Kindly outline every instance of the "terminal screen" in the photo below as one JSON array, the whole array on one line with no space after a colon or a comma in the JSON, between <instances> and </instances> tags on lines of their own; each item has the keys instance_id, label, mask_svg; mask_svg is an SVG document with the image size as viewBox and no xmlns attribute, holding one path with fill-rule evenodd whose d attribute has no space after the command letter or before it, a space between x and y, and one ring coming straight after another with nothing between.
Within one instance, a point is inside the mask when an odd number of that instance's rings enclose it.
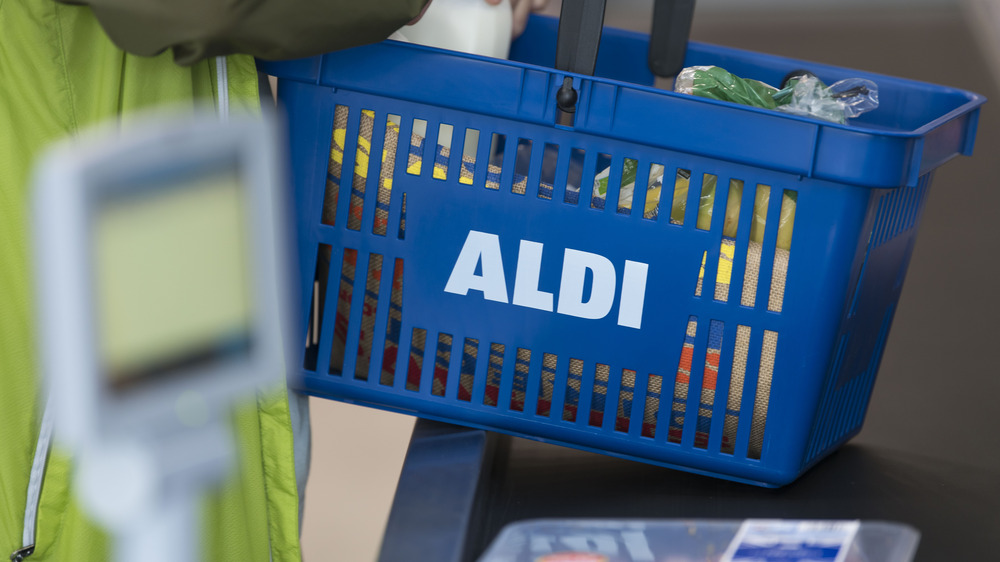
<instances>
[{"instance_id":1,"label":"terminal screen","mask_svg":"<svg viewBox=\"0 0 1000 562\"><path fill-rule=\"evenodd\" d=\"M161 179L152 189L147 186L117 197L105 197L97 206L93 233L96 292L96 312L101 368L112 390L122 392L151 380L187 374L250 353L252 323L251 282L248 265L247 200L235 165L173 181Z\"/></svg>"}]
</instances>

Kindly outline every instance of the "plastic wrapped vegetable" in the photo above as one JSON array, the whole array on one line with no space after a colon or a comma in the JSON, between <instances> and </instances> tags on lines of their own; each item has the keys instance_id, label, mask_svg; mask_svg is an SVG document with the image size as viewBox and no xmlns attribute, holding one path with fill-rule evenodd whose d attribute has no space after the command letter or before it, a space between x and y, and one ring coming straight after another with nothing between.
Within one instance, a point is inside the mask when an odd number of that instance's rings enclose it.
<instances>
[{"instance_id":1,"label":"plastic wrapped vegetable","mask_svg":"<svg viewBox=\"0 0 1000 562\"><path fill-rule=\"evenodd\" d=\"M853 118L878 107L878 87L873 81L857 78L842 80L828 86L810 73L806 72L789 80L780 90L762 82L738 77L719 67L696 66L684 68L675 81L675 91L702 97L812 117L843 124L849 118Z\"/></svg>"},{"instance_id":2,"label":"plastic wrapped vegetable","mask_svg":"<svg viewBox=\"0 0 1000 562\"><path fill-rule=\"evenodd\" d=\"M768 109L775 109L777 104L773 96L778 90L768 85L758 81L741 78L719 67L713 66L697 66L684 68L675 81L675 91L723 101L726 101Z\"/></svg>"},{"instance_id":3,"label":"plastic wrapped vegetable","mask_svg":"<svg viewBox=\"0 0 1000 562\"><path fill-rule=\"evenodd\" d=\"M876 84L869 80L855 78L838 81L829 87L813 75L805 75L789 81L787 86L775 94L774 99L779 103L777 110L789 113L814 117L843 124L849 118L853 118L878 107L878 89Z\"/></svg>"}]
</instances>

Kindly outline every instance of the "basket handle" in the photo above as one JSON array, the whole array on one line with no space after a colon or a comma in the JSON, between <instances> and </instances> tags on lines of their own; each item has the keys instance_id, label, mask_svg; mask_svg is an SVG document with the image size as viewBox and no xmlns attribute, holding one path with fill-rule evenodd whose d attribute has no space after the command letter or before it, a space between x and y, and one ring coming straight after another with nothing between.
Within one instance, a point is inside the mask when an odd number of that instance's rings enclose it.
<instances>
[{"instance_id":1,"label":"basket handle","mask_svg":"<svg viewBox=\"0 0 1000 562\"><path fill-rule=\"evenodd\" d=\"M563 0L561 10L558 30L556 56L556 69L580 74L593 75L602 32L606 4L606 0ZM566 76L556 96L557 114L557 123L566 126L572 126L574 121L577 96L570 76Z\"/></svg>"},{"instance_id":2,"label":"basket handle","mask_svg":"<svg viewBox=\"0 0 1000 562\"><path fill-rule=\"evenodd\" d=\"M562 0L556 51L556 69L578 74L593 75L602 32L607 0ZM695 0L655 0L648 62L650 69L655 75L663 77L675 76L682 69L694 11ZM557 124L572 126L575 114L577 93L572 84L572 77L566 76L556 96L557 108Z\"/></svg>"},{"instance_id":3,"label":"basket handle","mask_svg":"<svg viewBox=\"0 0 1000 562\"><path fill-rule=\"evenodd\" d=\"M603 27L606 0L563 0L559 21L556 56L556 69L581 74L592 75L596 65L596 60Z\"/></svg>"},{"instance_id":4,"label":"basket handle","mask_svg":"<svg viewBox=\"0 0 1000 562\"><path fill-rule=\"evenodd\" d=\"M648 59L649 68L654 75L662 77L676 76L683 68L695 7L695 0L655 0L653 11L653 18Z\"/></svg>"}]
</instances>

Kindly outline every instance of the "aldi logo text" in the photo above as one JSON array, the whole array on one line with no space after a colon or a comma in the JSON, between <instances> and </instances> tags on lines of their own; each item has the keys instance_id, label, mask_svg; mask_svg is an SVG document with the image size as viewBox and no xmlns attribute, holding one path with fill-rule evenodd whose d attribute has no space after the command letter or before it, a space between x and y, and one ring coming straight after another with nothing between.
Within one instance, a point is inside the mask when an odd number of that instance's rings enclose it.
<instances>
[{"instance_id":1,"label":"aldi logo text","mask_svg":"<svg viewBox=\"0 0 1000 562\"><path fill-rule=\"evenodd\" d=\"M513 295L509 296L498 235L472 230L468 235L452 270L444 290L457 295L468 295L469 291L481 292L484 299L587 319L598 319L606 317L612 309L616 294L620 296L617 325L640 329L647 281L648 263L625 260L620 286L614 264L607 258L598 254L568 248L564 249L561 277L557 296L539 288L543 249L543 243L521 240L517 259ZM584 295L585 281L589 270L592 278L590 295Z\"/></svg>"}]
</instances>

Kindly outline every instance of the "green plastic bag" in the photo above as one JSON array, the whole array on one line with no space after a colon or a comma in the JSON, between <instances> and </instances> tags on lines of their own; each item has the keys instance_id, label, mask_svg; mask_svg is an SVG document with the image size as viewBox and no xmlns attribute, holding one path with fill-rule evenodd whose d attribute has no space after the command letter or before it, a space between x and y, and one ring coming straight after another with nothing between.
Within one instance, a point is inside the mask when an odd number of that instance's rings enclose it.
<instances>
[{"instance_id":1,"label":"green plastic bag","mask_svg":"<svg viewBox=\"0 0 1000 562\"><path fill-rule=\"evenodd\" d=\"M675 91L712 99L737 103L768 109L775 109L778 104L774 99L777 89L758 81L740 78L720 67L712 66L708 67L688 67L677 76L675 84Z\"/></svg>"}]
</instances>

